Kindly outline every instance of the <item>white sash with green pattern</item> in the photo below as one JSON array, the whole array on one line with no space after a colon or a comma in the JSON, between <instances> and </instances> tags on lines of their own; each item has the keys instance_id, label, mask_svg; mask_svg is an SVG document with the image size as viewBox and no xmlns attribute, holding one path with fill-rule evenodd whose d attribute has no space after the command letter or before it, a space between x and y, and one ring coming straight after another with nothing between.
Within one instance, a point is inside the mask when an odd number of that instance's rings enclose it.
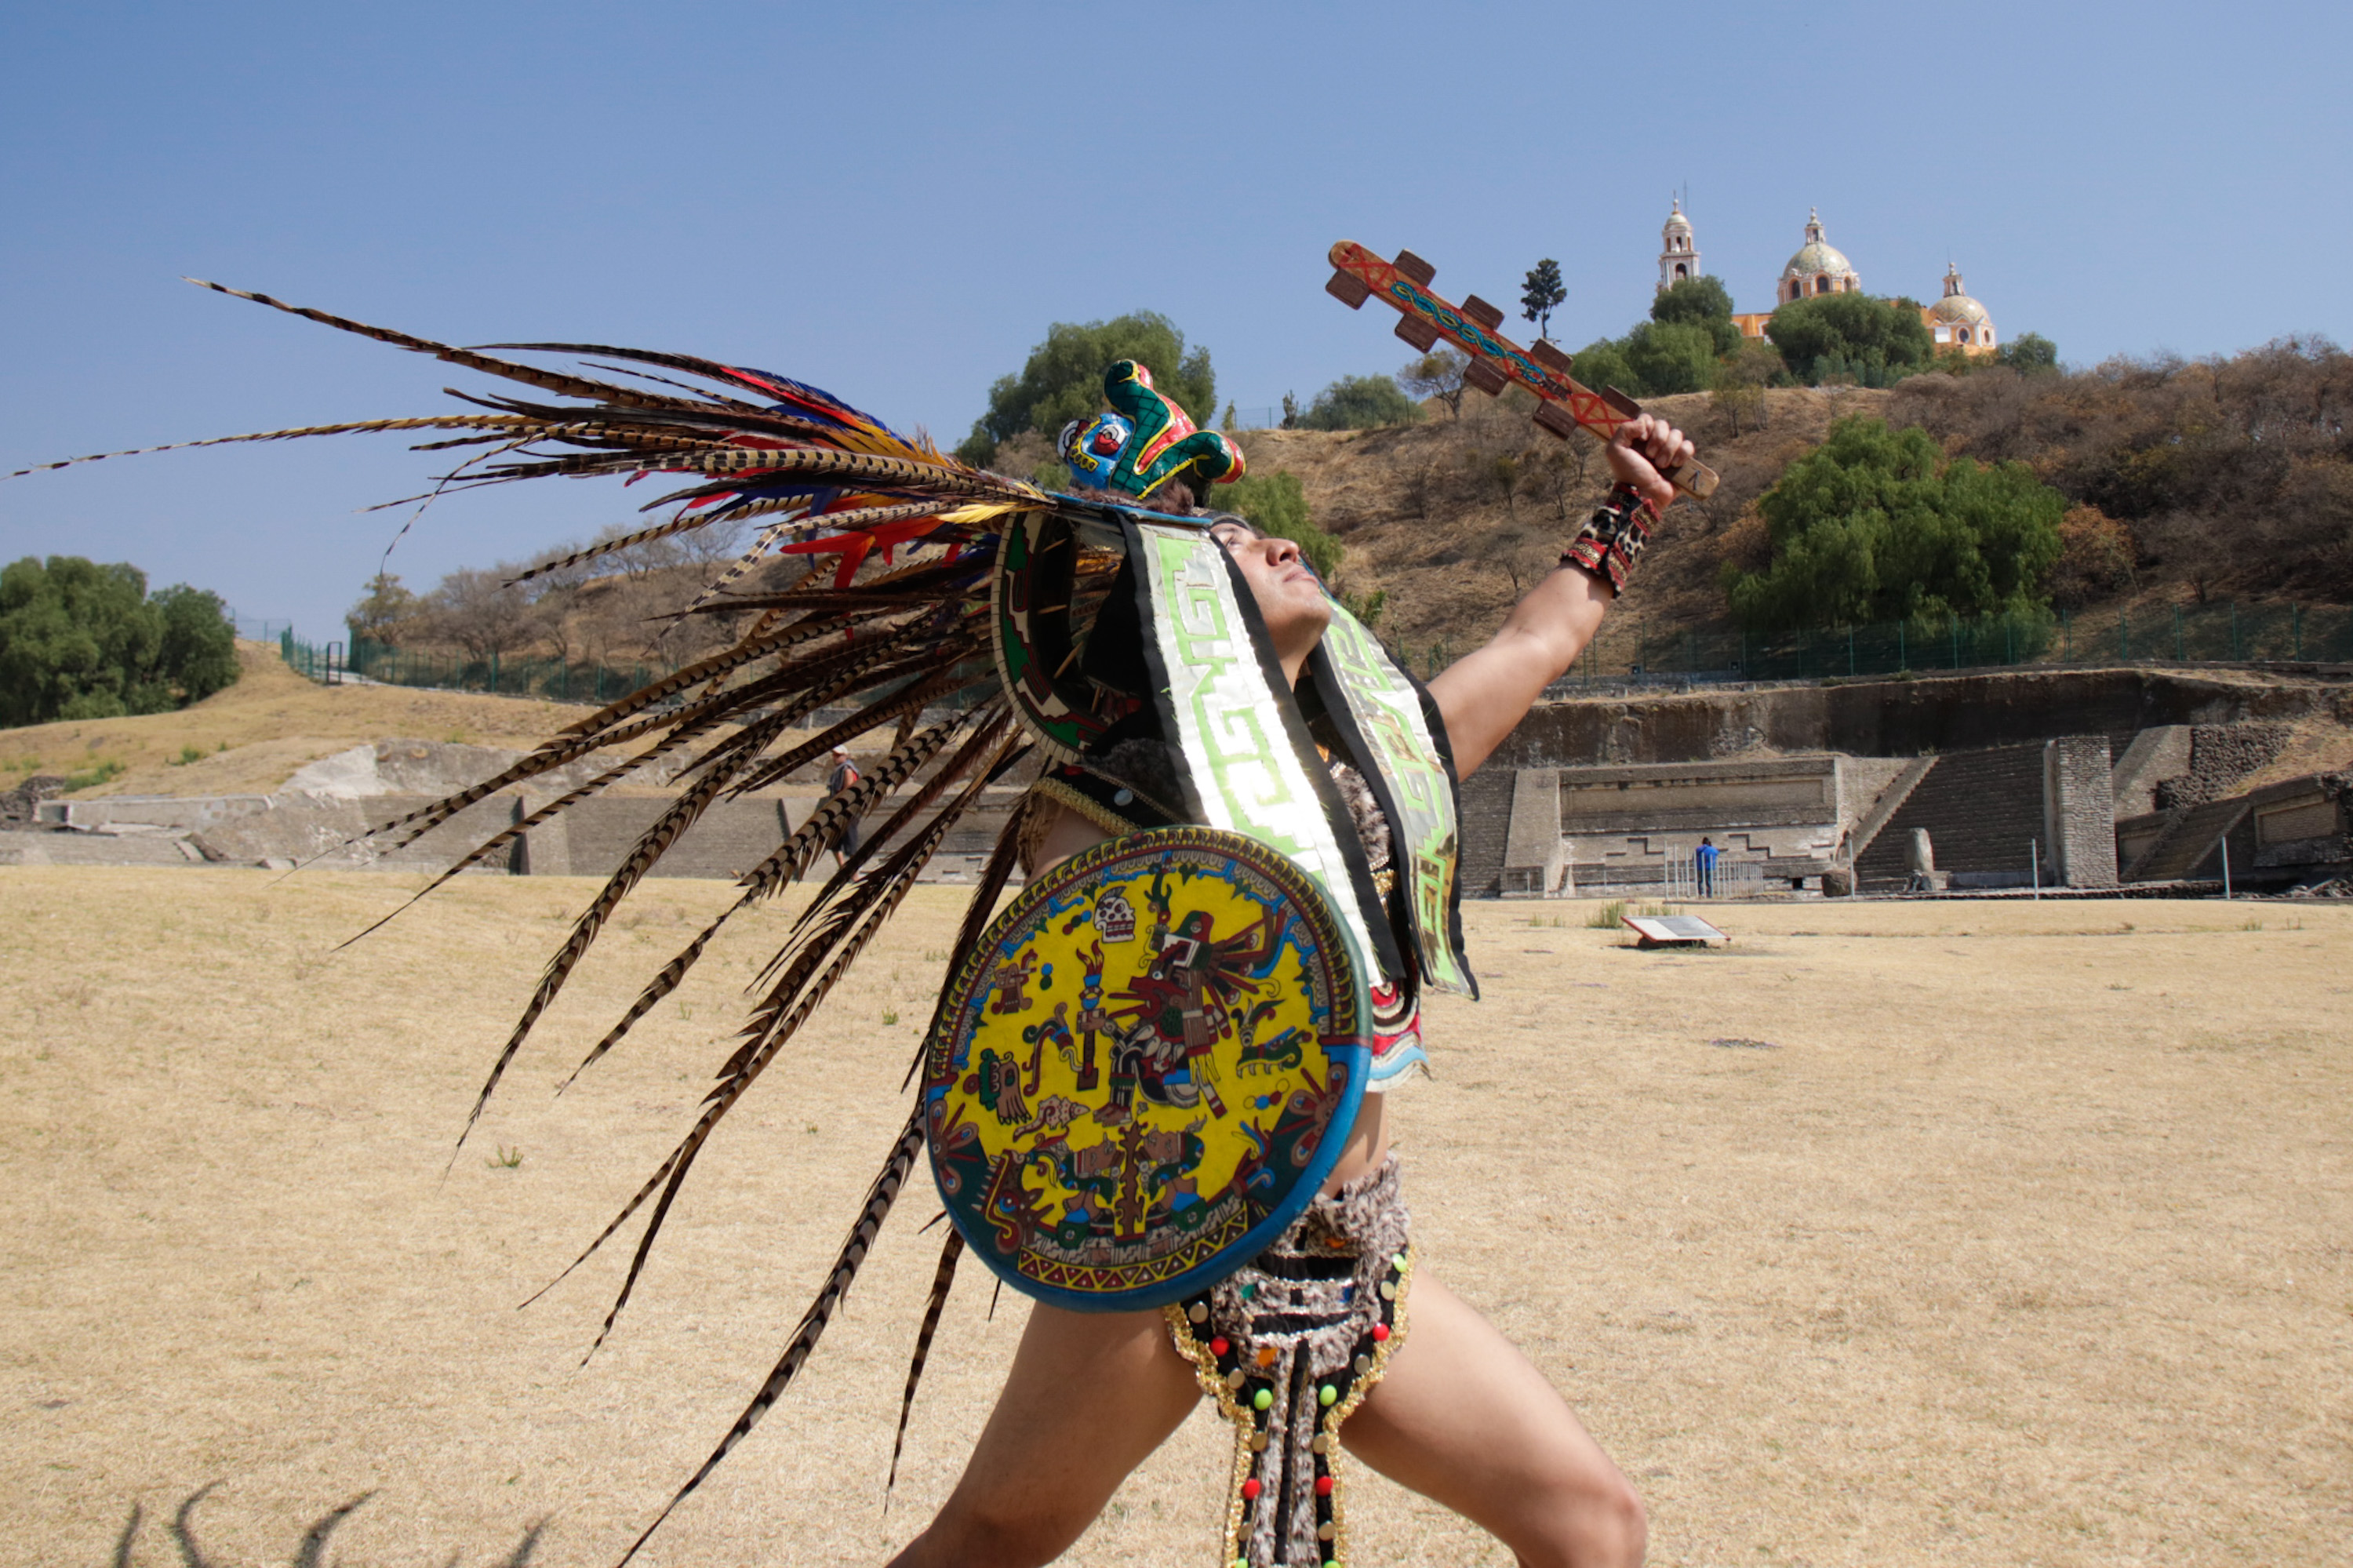
<instances>
[{"instance_id":1,"label":"white sash with green pattern","mask_svg":"<svg viewBox=\"0 0 2353 1568\"><path fill-rule=\"evenodd\" d=\"M1191 778L1205 825L1246 834L1288 856L1315 881L1366 963L1384 948L1367 930L1350 870L1318 789L1282 721L1286 697L1271 690L1235 591L1233 572L1224 546L1200 527L1137 523L1138 562L1154 611L1147 620L1169 688L1174 745Z\"/></svg>"},{"instance_id":2,"label":"white sash with green pattern","mask_svg":"<svg viewBox=\"0 0 2353 1568\"><path fill-rule=\"evenodd\" d=\"M1408 909L1425 980L1433 989L1462 994L1475 994L1453 946L1451 909L1460 841L1453 789L1426 722L1419 691L1395 665L1371 631L1335 600L1321 647L1379 777L1371 781L1392 824L1392 868L1406 881Z\"/></svg>"}]
</instances>

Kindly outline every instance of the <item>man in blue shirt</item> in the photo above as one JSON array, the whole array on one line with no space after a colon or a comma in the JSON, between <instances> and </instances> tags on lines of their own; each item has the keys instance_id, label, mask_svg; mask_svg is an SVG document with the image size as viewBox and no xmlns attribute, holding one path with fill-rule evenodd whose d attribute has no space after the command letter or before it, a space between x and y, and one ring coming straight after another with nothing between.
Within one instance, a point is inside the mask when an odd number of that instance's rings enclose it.
<instances>
[{"instance_id":1,"label":"man in blue shirt","mask_svg":"<svg viewBox=\"0 0 2353 1568\"><path fill-rule=\"evenodd\" d=\"M1704 837L1695 853L1696 884L1699 897L1713 897L1715 891L1715 871L1718 852L1709 838Z\"/></svg>"}]
</instances>

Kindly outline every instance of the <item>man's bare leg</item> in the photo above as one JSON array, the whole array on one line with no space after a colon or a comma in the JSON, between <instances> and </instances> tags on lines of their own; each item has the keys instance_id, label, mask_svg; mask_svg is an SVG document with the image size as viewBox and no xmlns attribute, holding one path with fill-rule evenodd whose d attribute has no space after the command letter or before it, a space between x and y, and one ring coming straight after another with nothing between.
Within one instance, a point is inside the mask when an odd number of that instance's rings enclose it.
<instances>
[{"instance_id":1,"label":"man's bare leg","mask_svg":"<svg viewBox=\"0 0 2353 1568\"><path fill-rule=\"evenodd\" d=\"M1409 1334L1379 1383L1341 1429L1343 1447L1381 1473L1467 1517L1506 1544L1525 1568L1632 1568L1642 1561L1646 1540L1645 1510L1633 1488L1536 1368L1474 1308L1419 1267L1410 1288Z\"/></svg>"},{"instance_id":2,"label":"man's bare leg","mask_svg":"<svg viewBox=\"0 0 2353 1568\"><path fill-rule=\"evenodd\" d=\"M998 1401L955 1489L931 1526L893 1560L893 1568L1034 1568L1058 1557L1095 1520L1124 1478L1181 1425L1201 1396L1193 1370L1176 1352L1161 1312L1076 1313L1036 1303Z\"/></svg>"}]
</instances>

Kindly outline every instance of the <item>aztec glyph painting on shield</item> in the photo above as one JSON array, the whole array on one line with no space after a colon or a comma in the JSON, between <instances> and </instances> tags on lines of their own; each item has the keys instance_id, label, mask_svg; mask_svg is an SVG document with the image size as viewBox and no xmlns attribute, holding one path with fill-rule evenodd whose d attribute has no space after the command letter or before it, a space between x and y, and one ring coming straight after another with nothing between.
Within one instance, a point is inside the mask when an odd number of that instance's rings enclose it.
<instances>
[{"instance_id":1,"label":"aztec glyph painting on shield","mask_svg":"<svg viewBox=\"0 0 2353 1568\"><path fill-rule=\"evenodd\" d=\"M1054 868L1015 900L956 978L926 1055L926 1112L942 1196L969 1241L996 1269L1069 1304L1134 1306L1176 1298L1208 1263L1293 1211L1331 1165L1324 1131L1360 1091L1364 1049L1353 963L1322 899L1290 863L1238 834L1175 828L1113 842Z\"/></svg>"}]
</instances>

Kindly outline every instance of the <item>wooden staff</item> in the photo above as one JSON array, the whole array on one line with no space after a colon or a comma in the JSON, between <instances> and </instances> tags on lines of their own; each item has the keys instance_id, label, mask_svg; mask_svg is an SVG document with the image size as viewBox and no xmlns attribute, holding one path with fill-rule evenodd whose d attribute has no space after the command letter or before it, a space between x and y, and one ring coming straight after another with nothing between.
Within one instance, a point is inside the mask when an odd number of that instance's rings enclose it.
<instances>
[{"instance_id":1,"label":"wooden staff","mask_svg":"<svg viewBox=\"0 0 2353 1568\"><path fill-rule=\"evenodd\" d=\"M1608 442L1620 427L1644 412L1633 399L1613 387L1596 393L1570 377L1571 357L1544 340L1525 351L1498 334L1504 313L1474 294L1457 306L1429 291L1435 268L1408 250L1388 260L1357 244L1343 240L1328 253L1335 270L1325 290L1353 310L1376 295L1401 313L1396 334L1425 354L1444 335L1470 355L1464 383L1493 397L1516 381L1540 399L1533 419L1541 428L1562 440L1579 426ZM1666 476L1677 489L1703 500L1715 490L1719 476L1694 459Z\"/></svg>"}]
</instances>

